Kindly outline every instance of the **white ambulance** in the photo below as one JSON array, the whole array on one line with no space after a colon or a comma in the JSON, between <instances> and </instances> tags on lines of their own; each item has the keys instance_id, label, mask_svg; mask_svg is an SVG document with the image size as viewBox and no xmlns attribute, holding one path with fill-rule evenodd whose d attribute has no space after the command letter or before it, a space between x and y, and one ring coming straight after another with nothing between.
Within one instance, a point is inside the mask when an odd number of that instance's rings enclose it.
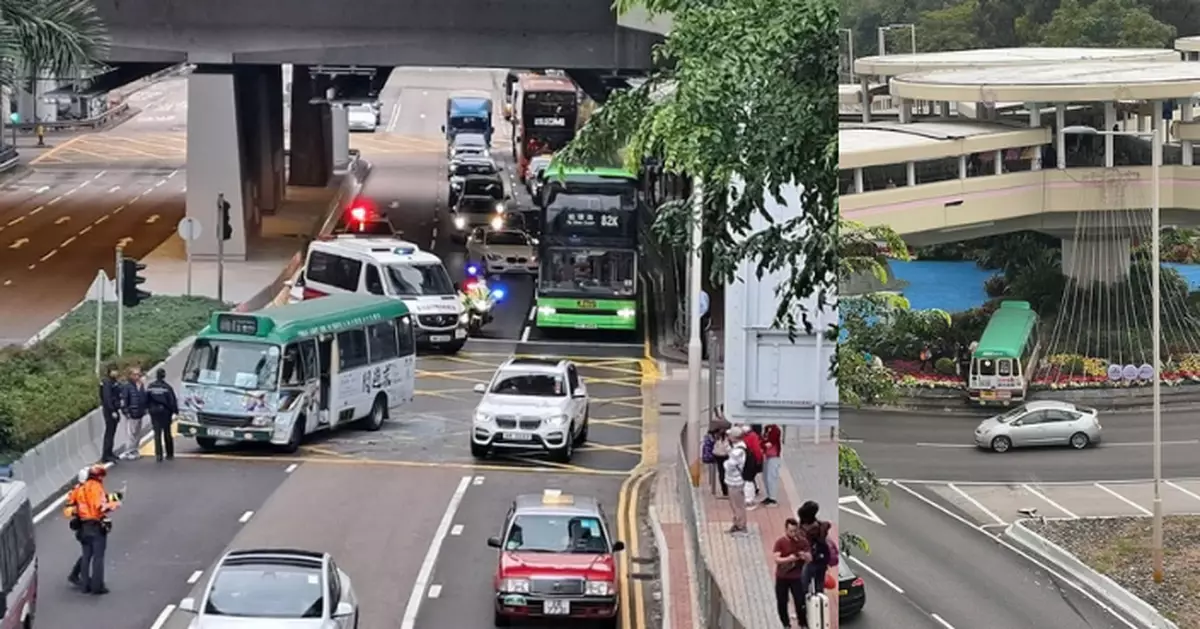
<instances>
[{"instance_id":1,"label":"white ambulance","mask_svg":"<svg viewBox=\"0 0 1200 629\"><path fill-rule=\"evenodd\" d=\"M303 300L314 299L334 294L357 293L381 295L402 300L415 316L414 333L418 346L431 347L453 354L458 352L467 341L469 317L462 303L456 286L439 258L410 242L395 238L369 238L350 236L338 236L312 242L308 248L305 266L295 283L293 294Z\"/></svg>"}]
</instances>

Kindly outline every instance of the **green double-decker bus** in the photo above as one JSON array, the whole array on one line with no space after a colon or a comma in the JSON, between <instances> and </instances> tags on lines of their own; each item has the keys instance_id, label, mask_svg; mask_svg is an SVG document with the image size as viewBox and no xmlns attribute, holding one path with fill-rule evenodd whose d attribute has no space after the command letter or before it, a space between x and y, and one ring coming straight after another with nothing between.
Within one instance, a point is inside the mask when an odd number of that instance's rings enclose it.
<instances>
[{"instance_id":1,"label":"green double-decker bus","mask_svg":"<svg viewBox=\"0 0 1200 629\"><path fill-rule=\"evenodd\" d=\"M540 272L537 286L535 325L539 328L554 328L633 331L639 326L638 222L641 200L637 175L621 168L575 168L552 164L547 170L539 201L542 231L539 243Z\"/></svg>"}]
</instances>

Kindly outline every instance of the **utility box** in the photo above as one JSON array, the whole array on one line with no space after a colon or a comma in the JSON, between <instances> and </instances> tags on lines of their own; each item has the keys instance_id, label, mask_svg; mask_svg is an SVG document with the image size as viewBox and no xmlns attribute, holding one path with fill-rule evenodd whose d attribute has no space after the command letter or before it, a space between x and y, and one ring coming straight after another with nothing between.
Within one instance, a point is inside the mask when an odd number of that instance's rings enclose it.
<instances>
[{"instance_id":1,"label":"utility box","mask_svg":"<svg viewBox=\"0 0 1200 629\"><path fill-rule=\"evenodd\" d=\"M836 308L829 305L825 311L817 311L815 297L804 301L808 318L814 325L813 334L806 334L802 326L792 340L786 331L772 326L779 301L774 289L787 277L782 274L765 274L761 279L756 276L754 261L745 261L740 264L736 280L726 287L724 338L724 402L727 416L737 423L769 423L818 427L813 423L819 420L821 429L836 426L838 418L838 392L836 380L830 377L830 365L836 349L836 339L828 338L829 332L838 320ZM783 190L784 206L769 198L766 205L776 222L783 222L800 214L800 196L797 187L789 186ZM830 277L829 296L836 296L837 277ZM755 229L764 229L767 223L759 216L752 223Z\"/></svg>"}]
</instances>

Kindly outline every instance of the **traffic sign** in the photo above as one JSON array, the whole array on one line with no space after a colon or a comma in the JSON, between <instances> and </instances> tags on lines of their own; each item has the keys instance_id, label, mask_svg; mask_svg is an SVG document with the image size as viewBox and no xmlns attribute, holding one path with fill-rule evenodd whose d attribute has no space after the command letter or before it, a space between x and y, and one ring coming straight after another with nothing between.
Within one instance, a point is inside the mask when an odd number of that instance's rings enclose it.
<instances>
[{"instance_id":1,"label":"traffic sign","mask_svg":"<svg viewBox=\"0 0 1200 629\"><path fill-rule=\"evenodd\" d=\"M10 122L14 124L20 123L20 114L17 112L12 112L9 117Z\"/></svg>"},{"instance_id":2,"label":"traffic sign","mask_svg":"<svg viewBox=\"0 0 1200 629\"><path fill-rule=\"evenodd\" d=\"M708 314L710 303L710 299L708 293L701 289L699 296L699 308L700 316L702 317Z\"/></svg>"},{"instance_id":3,"label":"traffic sign","mask_svg":"<svg viewBox=\"0 0 1200 629\"><path fill-rule=\"evenodd\" d=\"M177 228L177 232L181 239L187 242L198 240L202 232L201 225L199 221L191 217L185 217L179 221Z\"/></svg>"}]
</instances>

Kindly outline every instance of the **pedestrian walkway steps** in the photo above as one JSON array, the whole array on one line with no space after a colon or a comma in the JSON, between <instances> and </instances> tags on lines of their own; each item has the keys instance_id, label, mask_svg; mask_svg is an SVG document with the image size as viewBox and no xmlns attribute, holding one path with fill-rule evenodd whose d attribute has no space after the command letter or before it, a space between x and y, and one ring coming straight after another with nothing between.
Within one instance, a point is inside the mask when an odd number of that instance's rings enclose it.
<instances>
[{"instance_id":1,"label":"pedestrian walkway steps","mask_svg":"<svg viewBox=\"0 0 1200 629\"><path fill-rule=\"evenodd\" d=\"M1135 482L978 484L934 483L904 485L940 502L947 503L979 524L985 526L1000 526L1025 517L1021 510L1036 509L1039 516L1070 519L1092 517L1133 516L1148 516L1152 514L1154 489L1153 482ZM1163 480L1161 491L1164 513L1171 515L1200 514L1200 479Z\"/></svg>"}]
</instances>

